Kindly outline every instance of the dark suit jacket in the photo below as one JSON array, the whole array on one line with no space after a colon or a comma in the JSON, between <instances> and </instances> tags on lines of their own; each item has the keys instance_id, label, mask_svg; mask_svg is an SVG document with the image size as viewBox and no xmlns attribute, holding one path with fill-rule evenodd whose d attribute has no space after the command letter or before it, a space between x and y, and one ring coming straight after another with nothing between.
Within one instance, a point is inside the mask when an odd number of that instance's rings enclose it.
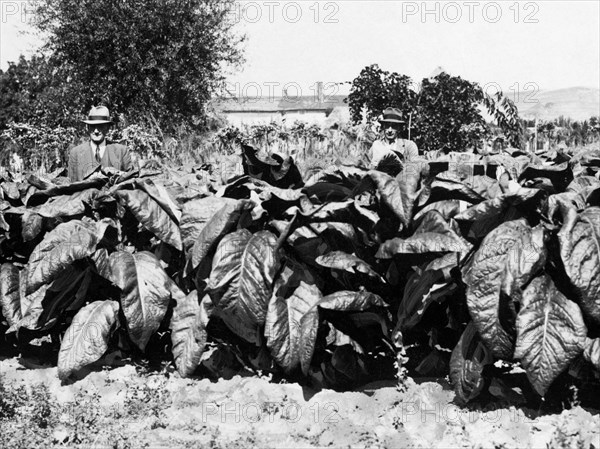
<instances>
[{"instance_id":1,"label":"dark suit jacket","mask_svg":"<svg viewBox=\"0 0 600 449\"><path fill-rule=\"evenodd\" d=\"M89 141L71 149L69 159L68 169L70 181L80 181L95 170L100 165L103 167L111 167L123 171L128 171L133 168L130 154L126 146L119 144L107 144L105 151L100 164L96 160L90 143Z\"/></svg>"}]
</instances>

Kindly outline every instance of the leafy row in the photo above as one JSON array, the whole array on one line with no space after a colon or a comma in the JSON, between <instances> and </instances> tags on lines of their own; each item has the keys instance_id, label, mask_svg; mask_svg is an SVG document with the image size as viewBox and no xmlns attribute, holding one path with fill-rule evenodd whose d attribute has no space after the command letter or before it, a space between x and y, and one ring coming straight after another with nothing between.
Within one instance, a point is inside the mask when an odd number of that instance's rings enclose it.
<instances>
[{"instance_id":1,"label":"leafy row","mask_svg":"<svg viewBox=\"0 0 600 449\"><path fill-rule=\"evenodd\" d=\"M470 160L451 154L439 160L406 163L396 177L377 171L345 166L315 174L304 183L289 176L291 160L266 165L245 150L245 173L218 189L184 189L175 177L148 172L98 174L92 179L73 184L61 177L45 180L32 176L25 182L2 181L0 301L8 333L21 342L48 333L61 340L57 366L63 380L102 357L112 345L147 355L163 334L171 337L166 351L183 377L193 375L210 355L210 345L226 345L241 363L256 372L268 371L319 385L345 389L373 379L395 376L399 363L422 375L450 375L459 401L473 400L490 384L490 369L498 360L521 364L533 389L542 396L564 371L598 382L600 367L600 183L598 173L600 154L547 155L542 158L521 154L492 156Z\"/></svg>"}]
</instances>

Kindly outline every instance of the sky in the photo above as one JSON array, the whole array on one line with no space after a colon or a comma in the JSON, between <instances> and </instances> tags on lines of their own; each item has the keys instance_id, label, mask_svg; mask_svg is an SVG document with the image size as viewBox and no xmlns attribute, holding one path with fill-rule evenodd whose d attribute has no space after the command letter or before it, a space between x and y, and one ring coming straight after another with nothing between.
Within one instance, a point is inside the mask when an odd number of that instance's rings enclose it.
<instances>
[{"instance_id":1,"label":"sky","mask_svg":"<svg viewBox=\"0 0 600 449\"><path fill-rule=\"evenodd\" d=\"M245 46L246 62L242 71L229 75L229 88L237 94L256 96L280 95L285 85L289 95L312 95L318 81L325 83L325 95L348 92L348 86L337 86L333 83L353 80L365 66L376 63L383 69L408 75L417 80L430 76L439 65L447 72L481 84L492 90L500 89L504 91L547 90L580 86L600 88L600 0L578 1L427 1L272 1L240 1L229 10L230 18L236 22L236 31L247 35ZM20 34L31 28L29 23L33 18L24 2L0 0L0 68L4 69L22 53L31 54L40 43L33 34Z\"/></svg>"}]
</instances>

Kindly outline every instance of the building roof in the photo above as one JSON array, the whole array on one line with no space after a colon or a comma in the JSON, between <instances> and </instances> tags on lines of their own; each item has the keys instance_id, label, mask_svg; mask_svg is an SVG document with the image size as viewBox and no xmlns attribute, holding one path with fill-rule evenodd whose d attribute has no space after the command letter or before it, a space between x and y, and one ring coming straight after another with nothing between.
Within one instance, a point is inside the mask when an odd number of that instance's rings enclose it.
<instances>
[{"instance_id":1,"label":"building roof","mask_svg":"<svg viewBox=\"0 0 600 449\"><path fill-rule=\"evenodd\" d=\"M342 101L347 97L340 95L336 96L326 96L322 102L319 102L315 96L291 97L253 98L252 97L230 98L216 99L214 105L219 112L289 112L304 111L321 112L330 113L335 107L348 105Z\"/></svg>"}]
</instances>

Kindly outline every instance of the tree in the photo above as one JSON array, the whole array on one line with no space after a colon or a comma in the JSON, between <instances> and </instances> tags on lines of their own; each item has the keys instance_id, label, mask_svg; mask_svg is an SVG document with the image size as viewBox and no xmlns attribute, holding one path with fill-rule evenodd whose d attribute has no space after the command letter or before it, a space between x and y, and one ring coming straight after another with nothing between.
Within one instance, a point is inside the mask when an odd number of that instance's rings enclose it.
<instances>
[{"instance_id":1,"label":"tree","mask_svg":"<svg viewBox=\"0 0 600 449\"><path fill-rule=\"evenodd\" d=\"M74 86L74 80L68 80L66 72L50 65L47 56L39 54L28 59L21 55L17 63L9 62L9 66L5 73L0 70L0 129L6 129L10 122L25 123L54 127L59 126L67 127L76 124L79 107L72 100L70 93Z\"/></svg>"},{"instance_id":2,"label":"tree","mask_svg":"<svg viewBox=\"0 0 600 449\"><path fill-rule=\"evenodd\" d=\"M358 123L362 121L364 112L368 121L370 122L376 119L386 107L394 107L402 110L406 110L408 106L413 105L416 94L411 87L412 80L407 76L401 75L395 72L390 73L379 68L377 64L365 67L358 76L352 82L351 92L346 101L348 102L350 110L351 118L353 122Z\"/></svg>"},{"instance_id":3,"label":"tree","mask_svg":"<svg viewBox=\"0 0 600 449\"><path fill-rule=\"evenodd\" d=\"M523 136L523 128L518 116L517 108L510 100L499 93L493 97L486 95L478 84L442 72L435 77L423 79L419 87L407 76L381 70L376 64L363 69L353 81L348 101L352 120L355 124L363 120L363 112L369 122L375 121L385 108L389 106L398 108L405 114L408 128L404 131L424 150L464 151L468 147L478 145L482 140L490 135L490 127L482 116L482 107L485 107L508 138L512 145L518 147Z\"/></svg>"},{"instance_id":4,"label":"tree","mask_svg":"<svg viewBox=\"0 0 600 449\"><path fill-rule=\"evenodd\" d=\"M228 11L233 0L109 0L102 2L95 0L49 0L38 3L36 27L48 37L44 49L49 55L50 66L63 68L72 103L78 104L80 114L100 103L106 104L117 114L123 114L132 121L147 121L168 131L183 123L199 128L206 123L205 103L211 98L212 93L224 83L225 69L240 65L243 61L242 51L239 44L246 38L234 33L232 21L228 20Z\"/></svg>"},{"instance_id":5,"label":"tree","mask_svg":"<svg viewBox=\"0 0 600 449\"><path fill-rule=\"evenodd\" d=\"M459 77L453 77L443 72L432 79L423 79L420 92L414 107L416 111L415 124L416 134L414 139L419 147L427 150L464 151L467 147L476 145L478 141L489 134L489 130L478 108L479 103L483 100L483 93L479 86Z\"/></svg>"}]
</instances>

